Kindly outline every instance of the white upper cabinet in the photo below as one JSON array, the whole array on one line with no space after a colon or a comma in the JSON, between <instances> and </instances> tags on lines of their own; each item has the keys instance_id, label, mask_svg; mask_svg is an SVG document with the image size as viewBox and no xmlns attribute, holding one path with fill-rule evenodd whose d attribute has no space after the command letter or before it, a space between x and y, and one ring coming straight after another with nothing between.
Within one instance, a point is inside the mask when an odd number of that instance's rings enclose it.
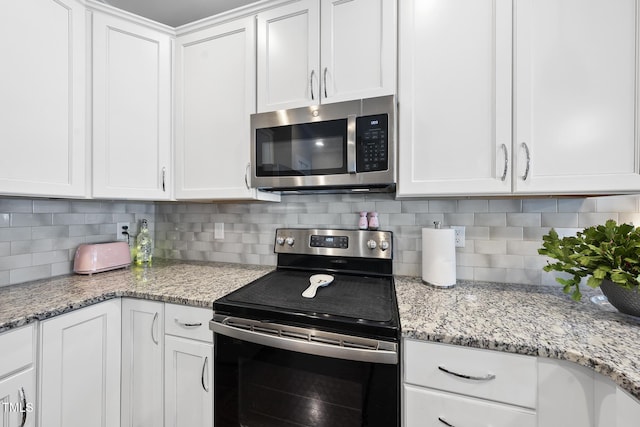
<instances>
[{"instance_id":1,"label":"white upper cabinet","mask_svg":"<svg viewBox=\"0 0 640 427\"><path fill-rule=\"evenodd\" d=\"M257 103L259 112L298 107L391 94L395 93L396 70L396 4L394 0L304 0L259 13L257 17L258 62L257 67L258 76Z\"/></svg>"},{"instance_id":2,"label":"white upper cabinet","mask_svg":"<svg viewBox=\"0 0 640 427\"><path fill-rule=\"evenodd\" d=\"M86 53L85 10L83 4L74 0L22 0L2 3L3 20L0 29L0 55L3 64L0 69L0 144L2 151L0 158L0 194L63 197L82 197L86 196L85 177L85 103Z\"/></svg>"},{"instance_id":3,"label":"white upper cabinet","mask_svg":"<svg viewBox=\"0 0 640 427\"><path fill-rule=\"evenodd\" d=\"M414 0L401 2L399 54L399 196L535 194L609 194L640 191L637 120L638 7L635 0Z\"/></svg>"},{"instance_id":4,"label":"white upper cabinet","mask_svg":"<svg viewBox=\"0 0 640 427\"><path fill-rule=\"evenodd\" d=\"M511 0L412 0L400 2L399 32L399 173L398 196L444 195L462 195L480 193L502 194L511 192L510 167L511 139Z\"/></svg>"},{"instance_id":5,"label":"white upper cabinet","mask_svg":"<svg viewBox=\"0 0 640 427\"><path fill-rule=\"evenodd\" d=\"M169 34L109 15L97 12L93 16L93 196L99 198L122 198L144 200L166 200L170 198L171 162L171 127L172 119L171 100L172 38Z\"/></svg>"},{"instance_id":6,"label":"white upper cabinet","mask_svg":"<svg viewBox=\"0 0 640 427\"><path fill-rule=\"evenodd\" d=\"M247 186L250 156L250 114L255 113L255 19L246 18L190 33L178 38L176 44L176 77L175 198L180 199L258 199L279 200L279 195L260 192Z\"/></svg>"},{"instance_id":7,"label":"white upper cabinet","mask_svg":"<svg viewBox=\"0 0 640 427\"><path fill-rule=\"evenodd\" d=\"M321 102L326 103L394 94L396 90L396 75L397 61L396 57L397 29L396 0L321 0L320 30L321 38L321 63L320 76Z\"/></svg>"},{"instance_id":8,"label":"white upper cabinet","mask_svg":"<svg viewBox=\"0 0 640 427\"><path fill-rule=\"evenodd\" d=\"M314 105L319 103L319 62L320 58L319 43L319 0L303 0L257 14L257 38L258 48L257 79L258 83L257 96L258 112Z\"/></svg>"},{"instance_id":9,"label":"white upper cabinet","mask_svg":"<svg viewBox=\"0 0 640 427\"><path fill-rule=\"evenodd\" d=\"M638 6L636 0L520 0L515 2L515 134L514 147L517 151L518 165L514 173L514 190L519 193L590 193L640 190L637 135L638 19Z\"/></svg>"}]
</instances>

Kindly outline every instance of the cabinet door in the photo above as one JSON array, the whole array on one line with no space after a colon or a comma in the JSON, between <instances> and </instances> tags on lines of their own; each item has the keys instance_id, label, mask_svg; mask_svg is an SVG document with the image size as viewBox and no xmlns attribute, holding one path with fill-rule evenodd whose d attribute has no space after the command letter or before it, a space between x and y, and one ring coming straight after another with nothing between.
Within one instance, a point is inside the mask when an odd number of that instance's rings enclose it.
<instances>
[{"instance_id":1,"label":"cabinet door","mask_svg":"<svg viewBox=\"0 0 640 427\"><path fill-rule=\"evenodd\" d=\"M197 427L208 427L213 425L213 344L171 336L165 336L165 427L180 427L184 426Z\"/></svg>"},{"instance_id":2,"label":"cabinet door","mask_svg":"<svg viewBox=\"0 0 640 427\"><path fill-rule=\"evenodd\" d=\"M3 64L0 68L0 138L2 149L0 157L0 194L69 197L85 197L85 77L86 73L85 54L86 46L84 3L73 0L21 0L13 2L3 2L2 9L4 18L0 30L0 54Z\"/></svg>"},{"instance_id":3,"label":"cabinet door","mask_svg":"<svg viewBox=\"0 0 640 427\"><path fill-rule=\"evenodd\" d=\"M638 50L637 35L638 9L636 0L520 0L515 3L515 141L518 163L514 178L516 193L590 193L640 190L640 182L637 146L637 70Z\"/></svg>"},{"instance_id":4,"label":"cabinet door","mask_svg":"<svg viewBox=\"0 0 640 427\"><path fill-rule=\"evenodd\" d=\"M257 59L257 108L259 112L314 105L320 103L320 75L319 62L320 58L319 23L319 0L302 0L290 4L260 13L257 17L257 38L258 46Z\"/></svg>"},{"instance_id":5,"label":"cabinet door","mask_svg":"<svg viewBox=\"0 0 640 427\"><path fill-rule=\"evenodd\" d=\"M596 415L594 409L599 408L594 403L596 397L594 391L594 374L593 370L580 366L573 362L542 358L538 358L538 427L550 426L577 427L593 426Z\"/></svg>"},{"instance_id":6,"label":"cabinet door","mask_svg":"<svg viewBox=\"0 0 640 427\"><path fill-rule=\"evenodd\" d=\"M171 39L169 35L147 28L142 25L99 13L93 15L93 197L165 200L169 198L171 134Z\"/></svg>"},{"instance_id":7,"label":"cabinet door","mask_svg":"<svg viewBox=\"0 0 640 427\"><path fill-rule=\"evenodd\" d=\"M396 24L396 0L321 0L321 57L320 83L322 103L333 102L394 94L396 83Z\"/></svg>"},{"instance_id":8,"label":"cabinet door","mask_svg":"<svg viewBox=\"0 0 640 427\"><path fill-rule=\"evenodd\" d=\"M266 195L248 187L248 166L250 159L250 114L255 113L255 22L253 18L247 18L182 36L177 40L176 57L176 155L175 198L180 199L243 199L280 198L275 195Z\"/></svg>"},{"instance_id":9,"label":"cabinet door","mask_svg":"<svg viewBox=\"0 0 640 427\"><path fill-rule=\"evenodd\" d=\"M122 299L122 382L121 386L122 422L122 427L147 426L163 426L163 359L164 337L164 303L133 299Z\"/></svg>"},{"instance_id":10,"label":"cabinet door","mask_svg":"<svg viewBox=\"0 0 640 427\"><path fill-rule=\"evenodd\" d=\"M99 427L120 425L120 358L121 354L120 333L120 299L114 299L58 316L41 322L40 337L39 394L38 425L50 427Z\"/></svg>"},{"instance_id":11,"label":"cabinet door","mask_svg":"<svg viewBox=\"0 0 640 427\"><path fill-rule=\"evenodd\" d=\"M32 367L29 369L0 380L0 427L31 427L35 426L35 410L36 406L35 401L36 388L35 379L35 369Z\"/></svg>"},{"instance_id":12,"label":"cabinet door","mask_svg":"<svg viewBox=\"0 0 640 427\"><path fill-rule=\"evenodd\" d=\"M445 393L427 389L404 385L404 427L477 426L507 427L536 427L536 416L534 411L514 406L502 405L493 402L467 398L458 395Z\"/></svg>"},{"instance_id":13,"label":"cabinet door","mask_svg":"<svg viewBox=\"0 0 640 427\"><path fill-rule=\"evenodd\" d=\"M511 192L509 165L511 141L511 0L412 0L400 2L399 23L399 170L398 196L499 194Z\"/></svg>"}]
</instances>

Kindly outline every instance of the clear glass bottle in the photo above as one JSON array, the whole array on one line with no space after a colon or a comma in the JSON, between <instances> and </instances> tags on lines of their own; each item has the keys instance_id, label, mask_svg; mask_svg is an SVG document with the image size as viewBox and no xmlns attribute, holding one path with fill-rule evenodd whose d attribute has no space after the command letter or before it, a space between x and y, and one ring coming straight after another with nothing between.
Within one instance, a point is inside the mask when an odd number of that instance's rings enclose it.
<instances>
[{"instance_id":1,"label":"clear glass bottle","mask_svg":"<svg viewBox=\"0 0 640 427\"><path fill-rule=\"evenodd\" d=\"M151 263L153 250L153 246L151 237L148 228L148 224L146 219L142 219L140 229L136 239L136 264Z\"/></svg>"}]
</instances>

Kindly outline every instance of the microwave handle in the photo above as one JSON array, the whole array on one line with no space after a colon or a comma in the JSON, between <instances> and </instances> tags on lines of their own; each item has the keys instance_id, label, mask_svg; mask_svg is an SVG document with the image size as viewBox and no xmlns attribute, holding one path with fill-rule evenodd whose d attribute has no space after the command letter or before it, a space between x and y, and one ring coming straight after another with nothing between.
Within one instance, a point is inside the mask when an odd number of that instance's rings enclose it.
<instances>
[{"instance_id":1,"label":"microwave handle","mask_svg":"<svg viewBox=\"0 0 640 427\"><path fill-rule=\"evenodd\" d=\"M356 115L348 115L347 118L347 172L351 174L356 174Z\"/></svg>"}]
</instances>

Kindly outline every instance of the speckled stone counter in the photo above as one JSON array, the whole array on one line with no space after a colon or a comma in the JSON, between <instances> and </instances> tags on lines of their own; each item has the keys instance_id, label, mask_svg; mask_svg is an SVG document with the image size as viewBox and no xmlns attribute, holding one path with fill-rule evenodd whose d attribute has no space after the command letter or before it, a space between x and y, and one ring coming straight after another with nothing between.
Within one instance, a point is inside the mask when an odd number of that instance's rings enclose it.
<instances>
[{"instance_id":1,"label":"speckled stone counter","mask_svg":"<svg viewBox=\"0 0 640 427\"><path fill-rule=\"evenodd\" d=\"M43 320L76 309L115 297L134 297L201 307L211 307L214 300L248 283L274 269L274 267L257 266L234 264L186 262L158 260L150 267L141 267L133 265L129 268L95 274L91 276L77 275L66 276L0 288L0 332L37 320Z\"/></svg>"},{"instance_id":2,"label":"speckled stone counter","mask_svg":"<svg viewBox=\"0 0 640 427\"><path fill-rule=\"evenodd\" d=\"M536 356L547 357L571 361L590 368L610 378L636 398L640 399L640 319L619 313L613 307L593 304L589 297L601 295L600 291L583 288L582 302L576 302L563 292L560 286L534 286L471 282L459 282L453 289L436 289L423 284L419 278L397 277L396 288L403 337Z\"/></svg>"},{"instance_id":3,"label":"speckled stone counter","mask_svg":"<svg viewBox=\"0 0 640 427\"><path fill-rule=\"evenodd\" d=\"M396 277L396 289L403 337L573 361L611 378L625 390L640 400L640 319L621 314L611 307L598 306L589 300L600 292L584 289L583 302L576 303L558 287L462 282L452 289L435 289L422 284L419 278ZM158 260L149 268L135 267L87 276L73 275L0 288L0 332L38 320L43 320L76 309L115 297L133 297L210 308L214 300L271 271L274 267L233 264L187 262Z\"/></svg>"}]
</instances>

